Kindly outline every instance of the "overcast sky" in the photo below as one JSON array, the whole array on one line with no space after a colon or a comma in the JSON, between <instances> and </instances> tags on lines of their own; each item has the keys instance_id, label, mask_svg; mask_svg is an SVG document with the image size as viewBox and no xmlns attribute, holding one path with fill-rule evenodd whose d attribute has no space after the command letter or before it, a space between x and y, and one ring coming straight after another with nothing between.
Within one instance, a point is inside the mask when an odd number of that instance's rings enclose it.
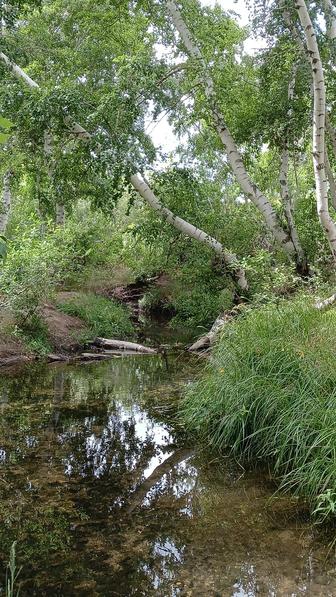
<instances>
[{"instance_id":1,"label":"overcast sky","mask_svg":"<svg viewBox=\"0 0 336 597\"><path fill-rule=\"evenodd\" d=\"M150 134L156 147L162 147L165 152L169 153L175 149L178 142L169 125L166 116L160 120L160 117L158 120L158 124L152 123L148 126L148 131ZM248 12L245 0L200 0L201 4L211 6L219 4L225 11L232 10L238 15L237 19L240 25L244 26L248 24ZM246 51L251 53L262 46L262 40L250 38L246 41L245 46Z\"/></svg>"}]
</instances>

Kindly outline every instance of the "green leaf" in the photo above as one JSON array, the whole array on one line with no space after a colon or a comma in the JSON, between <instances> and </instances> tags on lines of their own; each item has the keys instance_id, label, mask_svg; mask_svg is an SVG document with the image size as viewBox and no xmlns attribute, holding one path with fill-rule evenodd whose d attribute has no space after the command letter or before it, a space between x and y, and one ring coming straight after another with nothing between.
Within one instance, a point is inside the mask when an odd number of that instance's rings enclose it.
<instances>
[{"instance_id":1,"label":"green leaf","mask_svg":"<svg viewBox=\"0 0 336 597\"><path fill-rule=\"evenodd\" d=\"M8 129L12 128L13 124L11 121L6 118L0 115L0 127L3 129Z\"/></svg>"},{"instance_id":2,"label":"green leaf","mask_svg":"<svg viewBox=\"0 0 336 597\"><path fill-rule=\"evenodd\" d=\"M10 135L0 132L0 143L2 144L6 143Z\"/></svg>"}]
</instances>

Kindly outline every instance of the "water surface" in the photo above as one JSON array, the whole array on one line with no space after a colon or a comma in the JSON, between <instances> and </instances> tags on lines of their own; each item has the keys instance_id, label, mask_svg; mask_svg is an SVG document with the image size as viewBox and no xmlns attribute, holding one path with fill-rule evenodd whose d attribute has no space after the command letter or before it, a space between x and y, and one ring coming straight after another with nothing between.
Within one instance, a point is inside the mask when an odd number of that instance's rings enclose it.
<instances>
[{"instance_id":1,"label":"water surface","mask_svg":"<svg viewBox=\"0 0 336 597\"><path fill-rule=\"evenodd\" d=\"M198 361L178 354L167 358L138 355L96 364L36 367L0 379L0 586L4 587L5 569L11 544L17 539L17 561L21 566L21 595L131 596L135 595L252 597L259 596L336 596L336 575L333 555L306 520L296 501L281 497L271 499L275 487L263 476L245 473L241 467L228 459L214 459L185 437L182 429L174 420L174 412L181 389L193 376Z\"/></svg>"}]
</instances>

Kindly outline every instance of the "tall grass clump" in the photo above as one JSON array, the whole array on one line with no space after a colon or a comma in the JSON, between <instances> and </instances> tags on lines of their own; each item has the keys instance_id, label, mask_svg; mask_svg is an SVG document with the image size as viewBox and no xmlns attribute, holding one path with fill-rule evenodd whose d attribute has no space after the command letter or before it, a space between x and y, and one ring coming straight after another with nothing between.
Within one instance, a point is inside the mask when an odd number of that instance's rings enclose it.
<instances>
[{"instance_id":1,"label":"tall grass clump","mask_svg":"<svg viewBox=\"0 0 336 597\"><path fill-rule=\"evenodd\" d=\"M74 297L69 299L59 305L59 309L65 313L70 315L77 316L87 323L90 331L90 335L94 337L98 336L102 336L110 338L133 338L135 331L130 316L129 310L115 301L90 293L77 293Z\"/></svg>"},{"instance_id":2,"label":"tall grass clump","mask_svg":"<svg viewBox=\"0 0 336 597\"><path fill-rule=\"evenodd\" d=\"M201 379L190 389L183 403L183 416L189 428L195 431L216 450L230 449L236 455L251 463L269 463L282 488L289 489L306 498L314 512L324 519L332 517L336 508L336 312L332 310L321 312L305 301L284 302L278 306L274 305L251 311L225 327L214 350L213 357Z\"/></svg>"}]
</instances>

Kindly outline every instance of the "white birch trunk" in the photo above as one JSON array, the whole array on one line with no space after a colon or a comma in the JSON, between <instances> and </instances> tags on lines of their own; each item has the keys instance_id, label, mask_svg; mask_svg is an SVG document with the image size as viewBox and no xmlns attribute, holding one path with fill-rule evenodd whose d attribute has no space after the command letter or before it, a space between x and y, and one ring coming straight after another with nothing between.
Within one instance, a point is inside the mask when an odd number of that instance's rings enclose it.
<instances>
[{"instance_id":1,"label":"white birch trunk","mask_svg":"<svg viewBox=\"0 0 336 597\"><path fill-rule=\"evenodd\" d=\"M65 225L65 208L63 204L57 203L56 206L56 225L61 227Z\"/></svg>"},{"instance_id":2,"label":"white birch trunk","mask_svg":"<svg viewBox=\"0 0 336 597\"><path fill-rule=\"evenodd\" d=\"M289 107L287 115L288 119L286 134L281 159L280 174L279 178L280 186L280 192L284 208L286 218L291 238L293 242L297 256L298 264L301 270L303 271L307 270L307 262L299 237L295 224L293 213L293 204L288 182L289 158L288 138L290 123L292 115L292 104L294 97L295 84L298 65L294 63L292 70L292 74L288 86L288 93Z\"/></svg>"},{"instance_id":3,"label":"white birch trunk","mask_svg":"<svg viewBox=\"0 0 336 597\"><path fill-rule=\"evenodd\" d=\"M3 187L2 202L0 216L0 234L5 234L6 232L11 206L11 194L10 181L12 174L9 170L4 174L3 181Z\"/></svg>"},{"instance_id":4,"label":"white birch trunk","mask_svg":"<svg viewBox=\"0 0 336 597\"><path fill-rule=\"evenodd\" d=\"M159 213L170 223L185 234L193 238L210 246L216 253L220 255L224 262L229 268L239 287L244 291L248 290L248 284L244 269L240 267L236 255L227 252L219 242L183 219L176 216L171 211L164 207L161 203L155 196L149 187L141 178L138 174L133 174L130 179L133 186L152 208ZM21 78L31 87L38 88L39 85L24 73L24 71L14 63L6 56L0 52L0 57L11 69L15 75ZM75 136L87 141L91 139L91 134L79 124L73 121L69 116L64 119L66 125Z\"/></svg>"},{"instance_id":5,"label":"white birch trunk","mask_svg":"<svg viewBox=\"0 0 336 597\"><path fill-rule=\"evenodd\" d=\"M11 61L7 55L2 52L0 52L0 58L9 68L17 78L24 80L27 85L32 88L39 88L39 85L26 74L18 65Z\"/></svg>"},{"instance_id":6,"label":"white birch trunk","mask_svg":"<svg viewBox=\"0 0 336 597\"><path fill-rule=\"evenodd\" d=\"M242 157L230 132L226 124L224 117L217 104L216 95L212 78L208 73L208 70L200 50L193 40L190 32L187 27L177 6L173 0L168 0L166 4L175 27L179 33L189 55L196 60L201 67L203 72L204 82L204 89L218 134L226 150L229 163L245 196L253 202L262 214L268 227L278 242L290 257L295 256L295 248L293 243L287 232L283 228L270 202L252 181L244 165Z\"/></svg>"},{"instance_id":7,"label":"white birch trunk","mask_svg":"<svg viewBox=\"0 0 336 597\"><path fill-rule=\"evenodd\" d=\"M336 132L330 120L328 112L326 110L326 116L325 121L326 123L326 127L330 141L332 145L334 156L336 159Z\"/></svg>"},{"instance_id":8,"label":"white birch trunk","mask_svg":"<svg viewBox=\"0 0 336 597\"><path fill-rule=\"evenodd\" d=\"M336 185L334 176L329 159L327 149L327 147L325 147L325 164L326 172L329 184L329 188L331 199L332 204L335 210L336 210Z\"/></svg>"},{"instance_id":9,"label":"white birch trunk","mask_svg":"<svg viewBox=\"0 0 336 597\"><path fill-rule=\"evenodd\" d=\"M332 40L336 39L336 21L335 8L332 3L331 0L324 0L324 5L326 24L326 28L327 36Z\"/></svg>"},{"instance_id":10,"label":"white birch trunk","mask_svg":"<svg viewBox=\"0 0 336 597\"><path fill-rule=\"evenodd\" d=\"M147 183L137 174L133 174L130 178L132 185L146 202L164 219L185 235L207 245L217 253L223 260L225 264L232 272L242 290L247 290L248 286L244 271L239 265L236 255L232 254L225 250L221 243L200 229L181 218L177 216L170 210L164 206L155 195Z\"/></svg>"},{"instance_id":11,"label":"white birch trunk","mask_svg":"<svg viewBox=\"0 0 336 597\"><path fill-rule=\"evenodd\" d=\"M314 170L316 185L316 194L318 217L328 239L335 263L336 261L336 225L329 213L328 200L328 185L325 166L325 141L326 93L323 68L315 33L306 4L304 0L296 0L296 7L305 36L307 48L309 53L314 85L313 133L313 156Z\"/></svg>"}]
</instances>

